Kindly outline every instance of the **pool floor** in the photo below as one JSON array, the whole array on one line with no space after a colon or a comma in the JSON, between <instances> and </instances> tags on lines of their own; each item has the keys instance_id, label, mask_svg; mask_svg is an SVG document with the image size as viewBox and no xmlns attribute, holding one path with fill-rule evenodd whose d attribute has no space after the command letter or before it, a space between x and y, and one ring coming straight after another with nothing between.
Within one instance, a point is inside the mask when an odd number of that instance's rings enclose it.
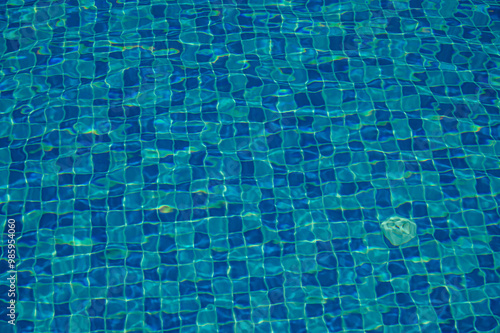
<instances>
[{"instance_id":1,"label":"pool floor","mask_svg":"<svg viewBox=\"0 0 500 333\"><path fill-rule=\"evenodd\" d=\"M500 6L497 1L233 0L198 1L60 0L53 1L0 0L0 213L5 221L0 264L0 332L388 332L500 332L500 168Z\"/></svg>"}]
</instances>

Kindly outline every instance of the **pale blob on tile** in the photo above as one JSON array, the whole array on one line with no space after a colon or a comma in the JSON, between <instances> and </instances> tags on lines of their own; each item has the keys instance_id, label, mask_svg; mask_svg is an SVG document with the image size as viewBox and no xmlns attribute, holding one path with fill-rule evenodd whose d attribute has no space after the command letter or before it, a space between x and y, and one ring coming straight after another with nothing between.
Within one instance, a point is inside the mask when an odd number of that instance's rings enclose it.
<instances>
[{"instance_id":1,"label":"pale blob on tile","mask_svg":"<svg viewBox=\"0 0 500 333\"><path fill-rule=\"evenodd\" d=\"M408 219L394 216L381 223L381 228L384 235L394 246L398 246L406 243L412 239L416 236L417 227L415 223Z\"/></svg>"}]
</instances>

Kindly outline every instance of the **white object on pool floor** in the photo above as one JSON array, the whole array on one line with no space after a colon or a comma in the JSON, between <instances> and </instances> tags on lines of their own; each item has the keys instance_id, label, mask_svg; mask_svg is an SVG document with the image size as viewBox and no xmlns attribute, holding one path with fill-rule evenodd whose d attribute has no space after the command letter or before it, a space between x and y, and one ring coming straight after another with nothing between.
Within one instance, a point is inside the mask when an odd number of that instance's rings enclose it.
<instances>
[{"instance_id":1,"label":"white object on pool floor","mask_svg":"<svg viewBox=\"0 0 500 333\"><path fill-rule=\"evenodd\" d=\"M394 246L398 246L408 242L416 236L417 227L415 223L408 219L394 216L381 223L381 228L384 235Z\"/></svg>"}]
</instances>

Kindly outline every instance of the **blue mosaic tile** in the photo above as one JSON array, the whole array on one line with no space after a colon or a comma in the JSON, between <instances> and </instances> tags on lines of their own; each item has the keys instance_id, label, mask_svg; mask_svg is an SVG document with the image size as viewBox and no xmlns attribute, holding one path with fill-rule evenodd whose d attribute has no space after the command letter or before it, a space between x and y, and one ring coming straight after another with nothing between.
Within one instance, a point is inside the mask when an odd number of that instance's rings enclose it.
<instances>
[{"instance_id":1,"label":"blue mosaic tile","mask_svg":"<svg viewBox=\"0 0 500 333\"><path fill-rule=\"evenodd\" d=\"M396 332L498 332L500 319L500 286L499 167L500 111L498 82L500 27L500 6L493 1L477 0L442 3L427 0L352 2L341 0L277 1L259 0L173 1L139 0L49 1L8 1L0 3L0 143L0 215L16 221L17 281L15 330L8 322L8 243L2 242L0 305L2 332ZM411 221L417 228L380 229L383 222L395 217ZM395 241L394 233L412 235Z\"/></svg>"}]
</instances>

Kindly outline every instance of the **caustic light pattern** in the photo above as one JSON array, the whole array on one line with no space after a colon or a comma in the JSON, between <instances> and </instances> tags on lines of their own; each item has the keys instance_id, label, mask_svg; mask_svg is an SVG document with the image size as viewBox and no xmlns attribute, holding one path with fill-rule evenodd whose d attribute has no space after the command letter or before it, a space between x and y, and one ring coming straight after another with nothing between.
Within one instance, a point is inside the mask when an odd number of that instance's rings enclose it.
<instances>
[{"instance_id":1,"label":"caustic light pattern","mask_svg":"<svg viewBox=\"0 0 500 333\"><path fill-rule=\"evenodd\" d=\"M17 220L17 330L22 333L193 332L335 332L376 333L417 332L498 332L500 317L500 111L500 4L495 0L123 0L0 0L0 221ZM6 245L0 260L0 333L8 333L7 315Z\"/></svg>"}]
</instances>

